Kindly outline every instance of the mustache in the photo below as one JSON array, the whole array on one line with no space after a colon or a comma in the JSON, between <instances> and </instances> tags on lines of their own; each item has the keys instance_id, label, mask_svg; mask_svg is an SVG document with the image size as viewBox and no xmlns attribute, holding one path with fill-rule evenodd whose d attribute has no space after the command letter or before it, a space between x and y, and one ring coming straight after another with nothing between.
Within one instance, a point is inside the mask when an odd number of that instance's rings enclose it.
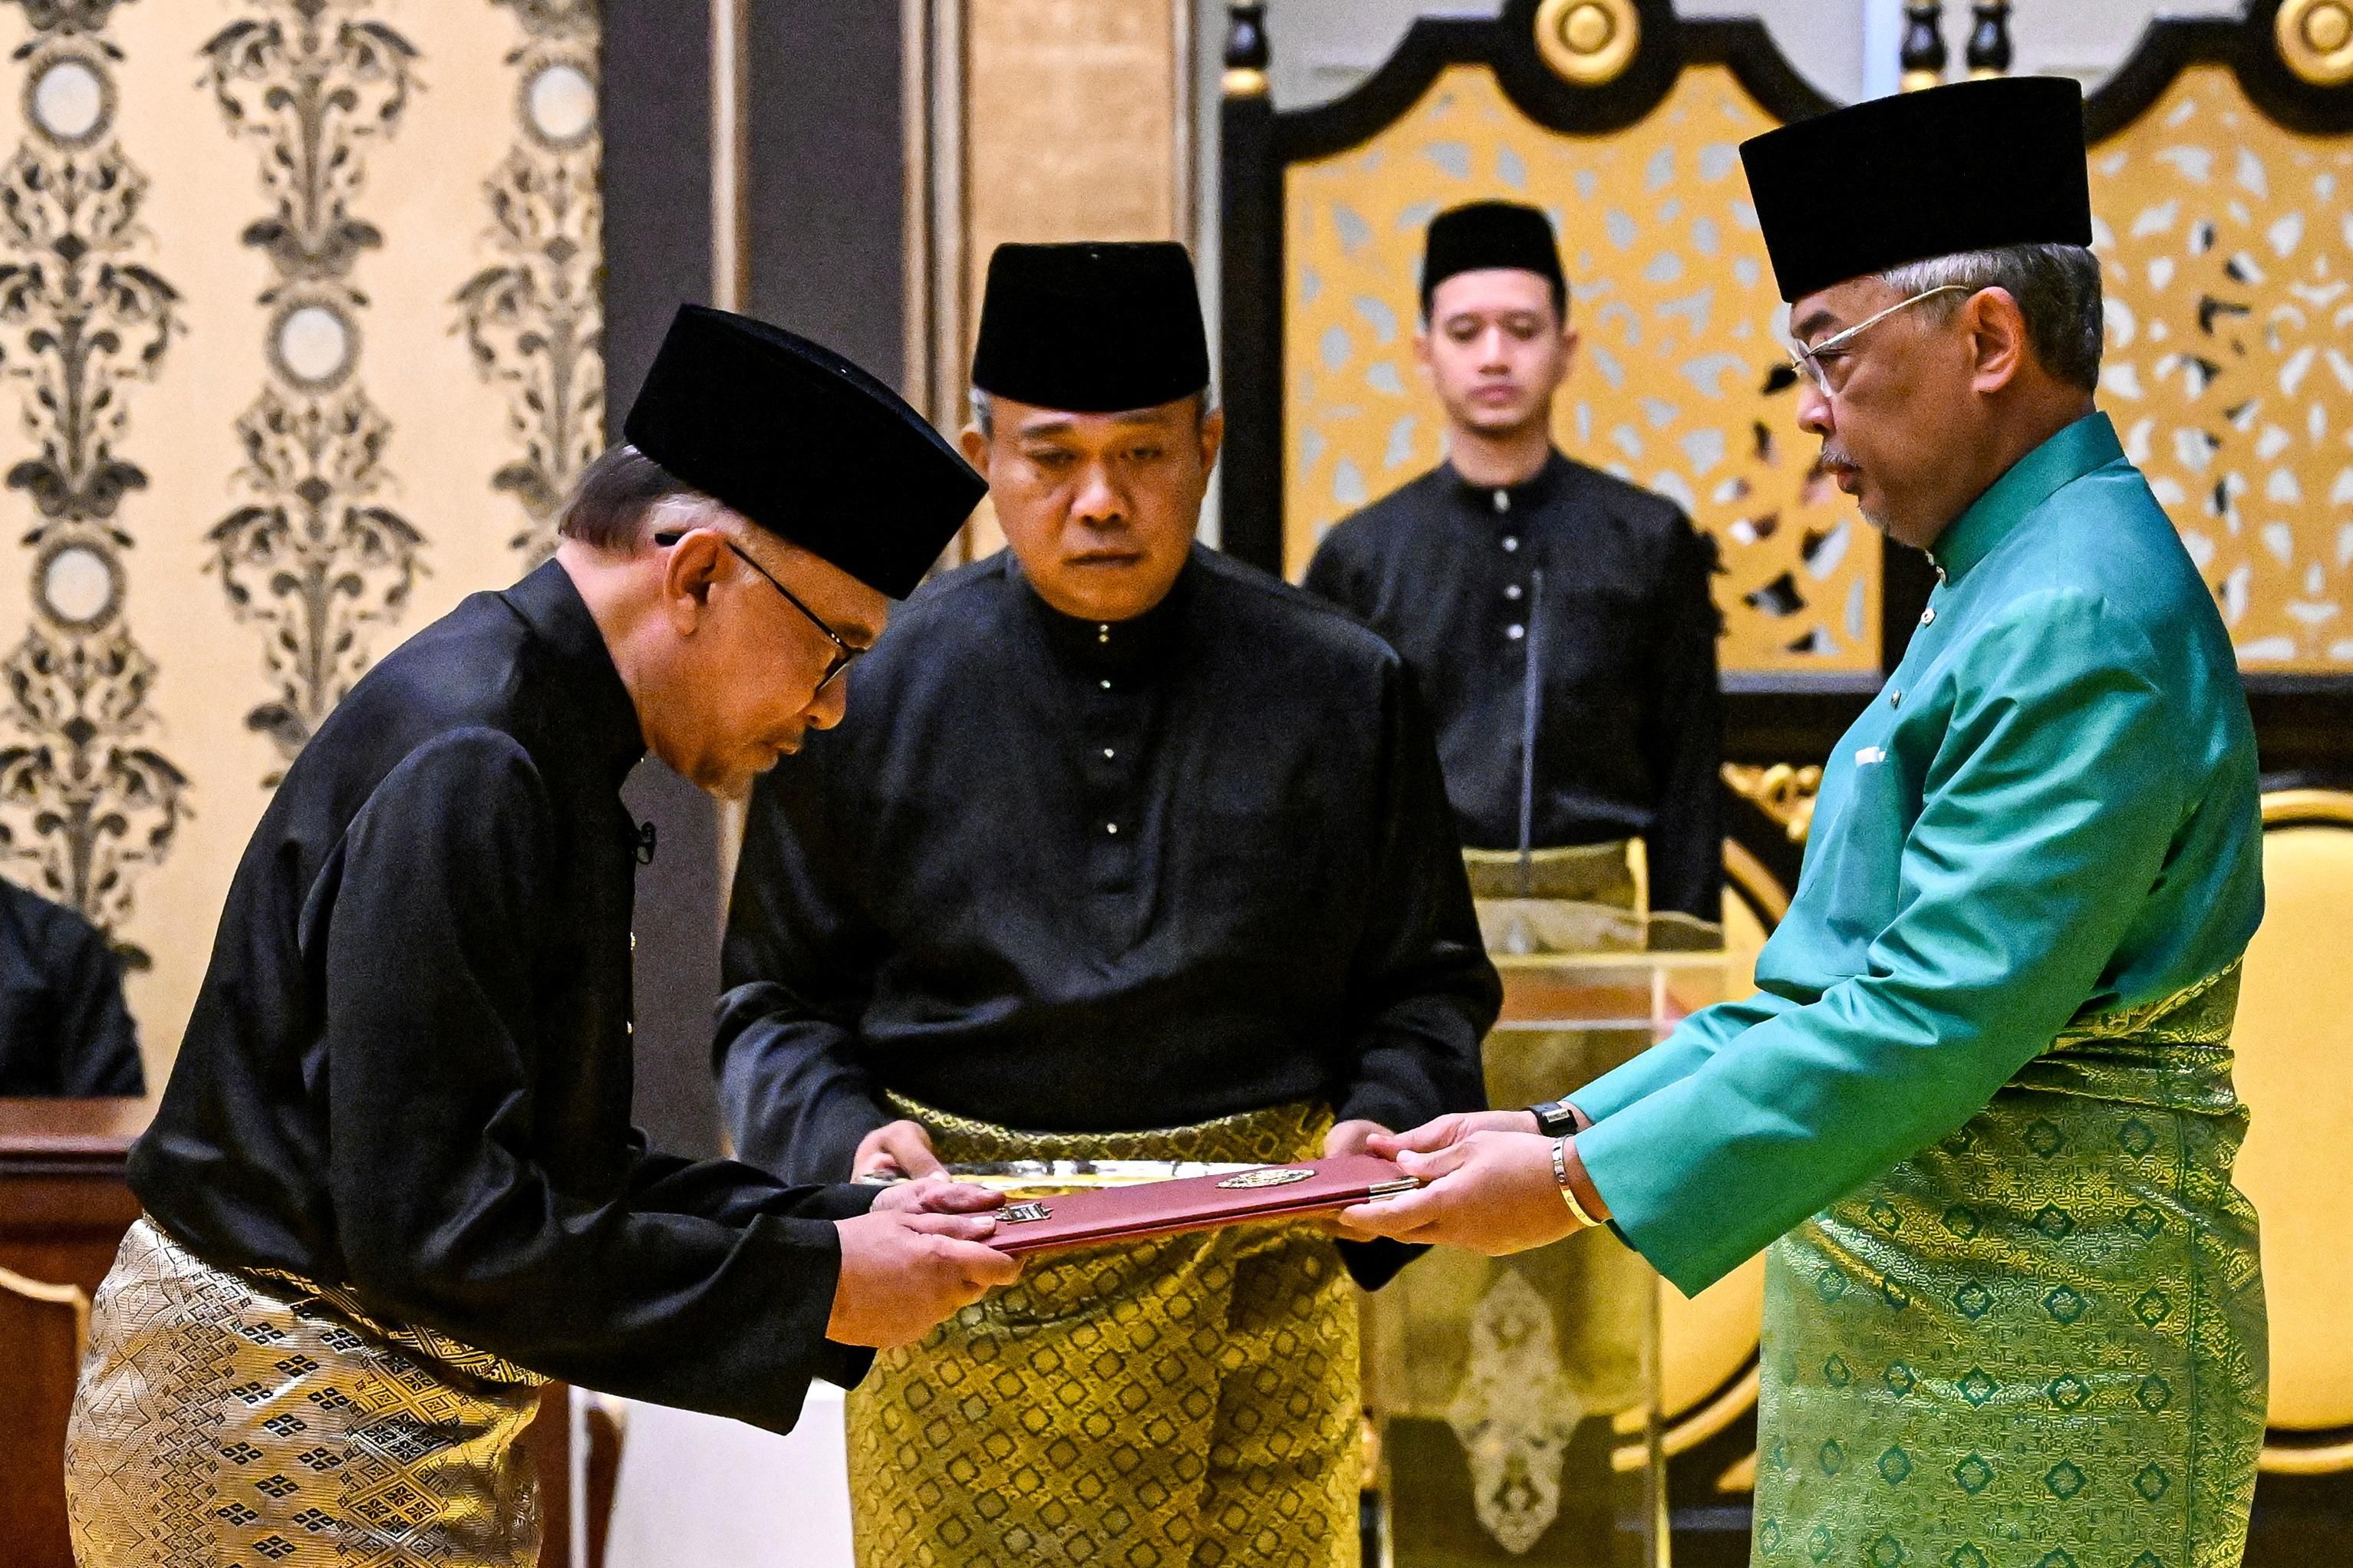
<instances>
[{"instance_id":1,"label":"mustache","mask_svg":"<svg viewBox=\"0 0 2353 1568\"><path fill-rule=\"evenodd\" d=\"M1859 468L1852 455L1835 442L1825 442L1818 457L1817 467L1823 469L1839 468L1853 469Z\"/></svg>"}]
</instances>

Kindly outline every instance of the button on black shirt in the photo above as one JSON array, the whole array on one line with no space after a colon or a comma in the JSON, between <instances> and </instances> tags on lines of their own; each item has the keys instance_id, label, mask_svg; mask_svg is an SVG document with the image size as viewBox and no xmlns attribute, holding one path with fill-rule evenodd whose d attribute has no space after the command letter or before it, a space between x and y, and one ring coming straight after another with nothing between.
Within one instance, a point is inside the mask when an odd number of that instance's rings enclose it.
<instances>
[{"instance_id":1,"label":"button on black shirt","mask_svg":"<svg viewBox=\"0 0 2353 1568\"><path fill-rule=\"evenodd\" d=\"M1540 659L1531 839L1536 847L1586 844L1639 836L1646 840L1651 906L1714 921L1721 918L1720 699L1715 658L1719 620L1709 595L1714 551L1672 502L1554 453L1531 480L1514 488L1473 487L1443 465L1333 528L1312 560L1305 586L1357 616L1389 642L1413 668L1436 721L1447 789L1465 845L1494 850L1519 846L1524 723L1531 642Z\"/></svg>"},{"instance_id":2,"label":"button on black shirt","mask_svg":"<svg viewBox=\"0 0 2353 1568\"><path fill-rule=\"evenodd\" d=\"M550 562L506 593L476 595L387 657L355 687L289 770L240 863L187 1034L153 1129L132 1150L130 1182L150 1213L191 1251L219 1267L275 1268L352 1287L372 1312L432 1328L546 1374L627 1395L788 1429L813 1373L854 1381L870 1358L824 1342L839 1256L831 1219L861 1211L871 1193L789 1189L748 1166L652 1154L631 1126L631 914L638 836L617 790L644 749L634 709L587 608L561 566Z\"/></svg>"},{"instance_id":3,"label":"button on black shirt","mask_svg":"<svg viewBox=\"0 0 2353 1568\"><path fill-rule=\"evenodd\" d=\"M1479 1046L1501 997L1479 937L1426 719L1401 661L1344 615L1218 552L1198 549L1167 598L1136 621L1108 626L1057 615L1003 553L943 579L908 605L857 673L847 718L756 790L733 901L718 1048L727 1114L744 1157L805 1180L844 1177L861 1137L892 1118L879 1097L891 1089L943 1110L1024 1129L1087 1131L1171 1127L1305 1099L1399 1129L1482 1101Z\"/></svg>"}]
</instances>

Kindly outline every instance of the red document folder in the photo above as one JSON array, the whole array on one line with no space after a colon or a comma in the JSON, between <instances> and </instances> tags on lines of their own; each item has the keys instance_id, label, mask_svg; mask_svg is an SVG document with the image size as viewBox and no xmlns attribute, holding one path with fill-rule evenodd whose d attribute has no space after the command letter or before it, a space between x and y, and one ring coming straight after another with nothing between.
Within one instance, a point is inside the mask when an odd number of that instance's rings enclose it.
<instances>
[{"instance_id":1,"label":"red document folder","mask_svg":"<svg viewBox=\"0 0 2353 1568\"><path fill-rule=\"evenodd\" d=\"M1389 1161L1368 1155L1353 1155L1237 1173L1103 1188L1009 1203L997 1215L998 1228L988 1243L1004 1252L1022 1256L1124 1242L1344 1208L1374 1198L1411 1190L1420 1184Z\"/></svg>"}]
</instances>

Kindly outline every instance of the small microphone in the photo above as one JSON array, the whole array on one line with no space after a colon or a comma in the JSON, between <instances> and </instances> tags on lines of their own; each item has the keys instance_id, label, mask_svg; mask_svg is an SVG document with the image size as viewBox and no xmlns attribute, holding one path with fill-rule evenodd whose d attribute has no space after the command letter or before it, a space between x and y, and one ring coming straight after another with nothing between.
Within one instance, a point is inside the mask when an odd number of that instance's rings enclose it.
<instances>
[{"instance_id":1,"label":"small microphone","mask_svg":"<svg viewBox=\"0 0 2353 1568\"><path fill-rule=\"evenodd\" d=\"M640 865L650 865L654 859L657 842L657 829L655 822L648 821L638 826L636 835L636 860Z\"/></svg>"}]
</instances>

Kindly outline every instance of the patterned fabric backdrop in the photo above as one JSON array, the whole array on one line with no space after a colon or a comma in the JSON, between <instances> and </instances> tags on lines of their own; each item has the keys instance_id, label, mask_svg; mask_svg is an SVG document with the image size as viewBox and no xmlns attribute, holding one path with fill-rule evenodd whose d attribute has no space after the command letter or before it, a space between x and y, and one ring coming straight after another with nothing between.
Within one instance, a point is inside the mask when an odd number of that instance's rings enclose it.
<instances>
[{"instance_id":1,"label":"patterned fabric backdrop","mask_svg":"<svg viewBox=\"0 0 2353 1568\"><path fill-rule=\"evenodd\" d=\"M80 908L110 931L132 966L129 990L156 1082L176 1045L237 855L282 771L355 679L392 646L473 590L507 584L551 548L554 503L602 440L596 15L593 0L0 0L0 45L12 49L0 218L0 447L23 569L25 637L9 654L0 750L0 872Z\"/></svg>"}]
</instances>

